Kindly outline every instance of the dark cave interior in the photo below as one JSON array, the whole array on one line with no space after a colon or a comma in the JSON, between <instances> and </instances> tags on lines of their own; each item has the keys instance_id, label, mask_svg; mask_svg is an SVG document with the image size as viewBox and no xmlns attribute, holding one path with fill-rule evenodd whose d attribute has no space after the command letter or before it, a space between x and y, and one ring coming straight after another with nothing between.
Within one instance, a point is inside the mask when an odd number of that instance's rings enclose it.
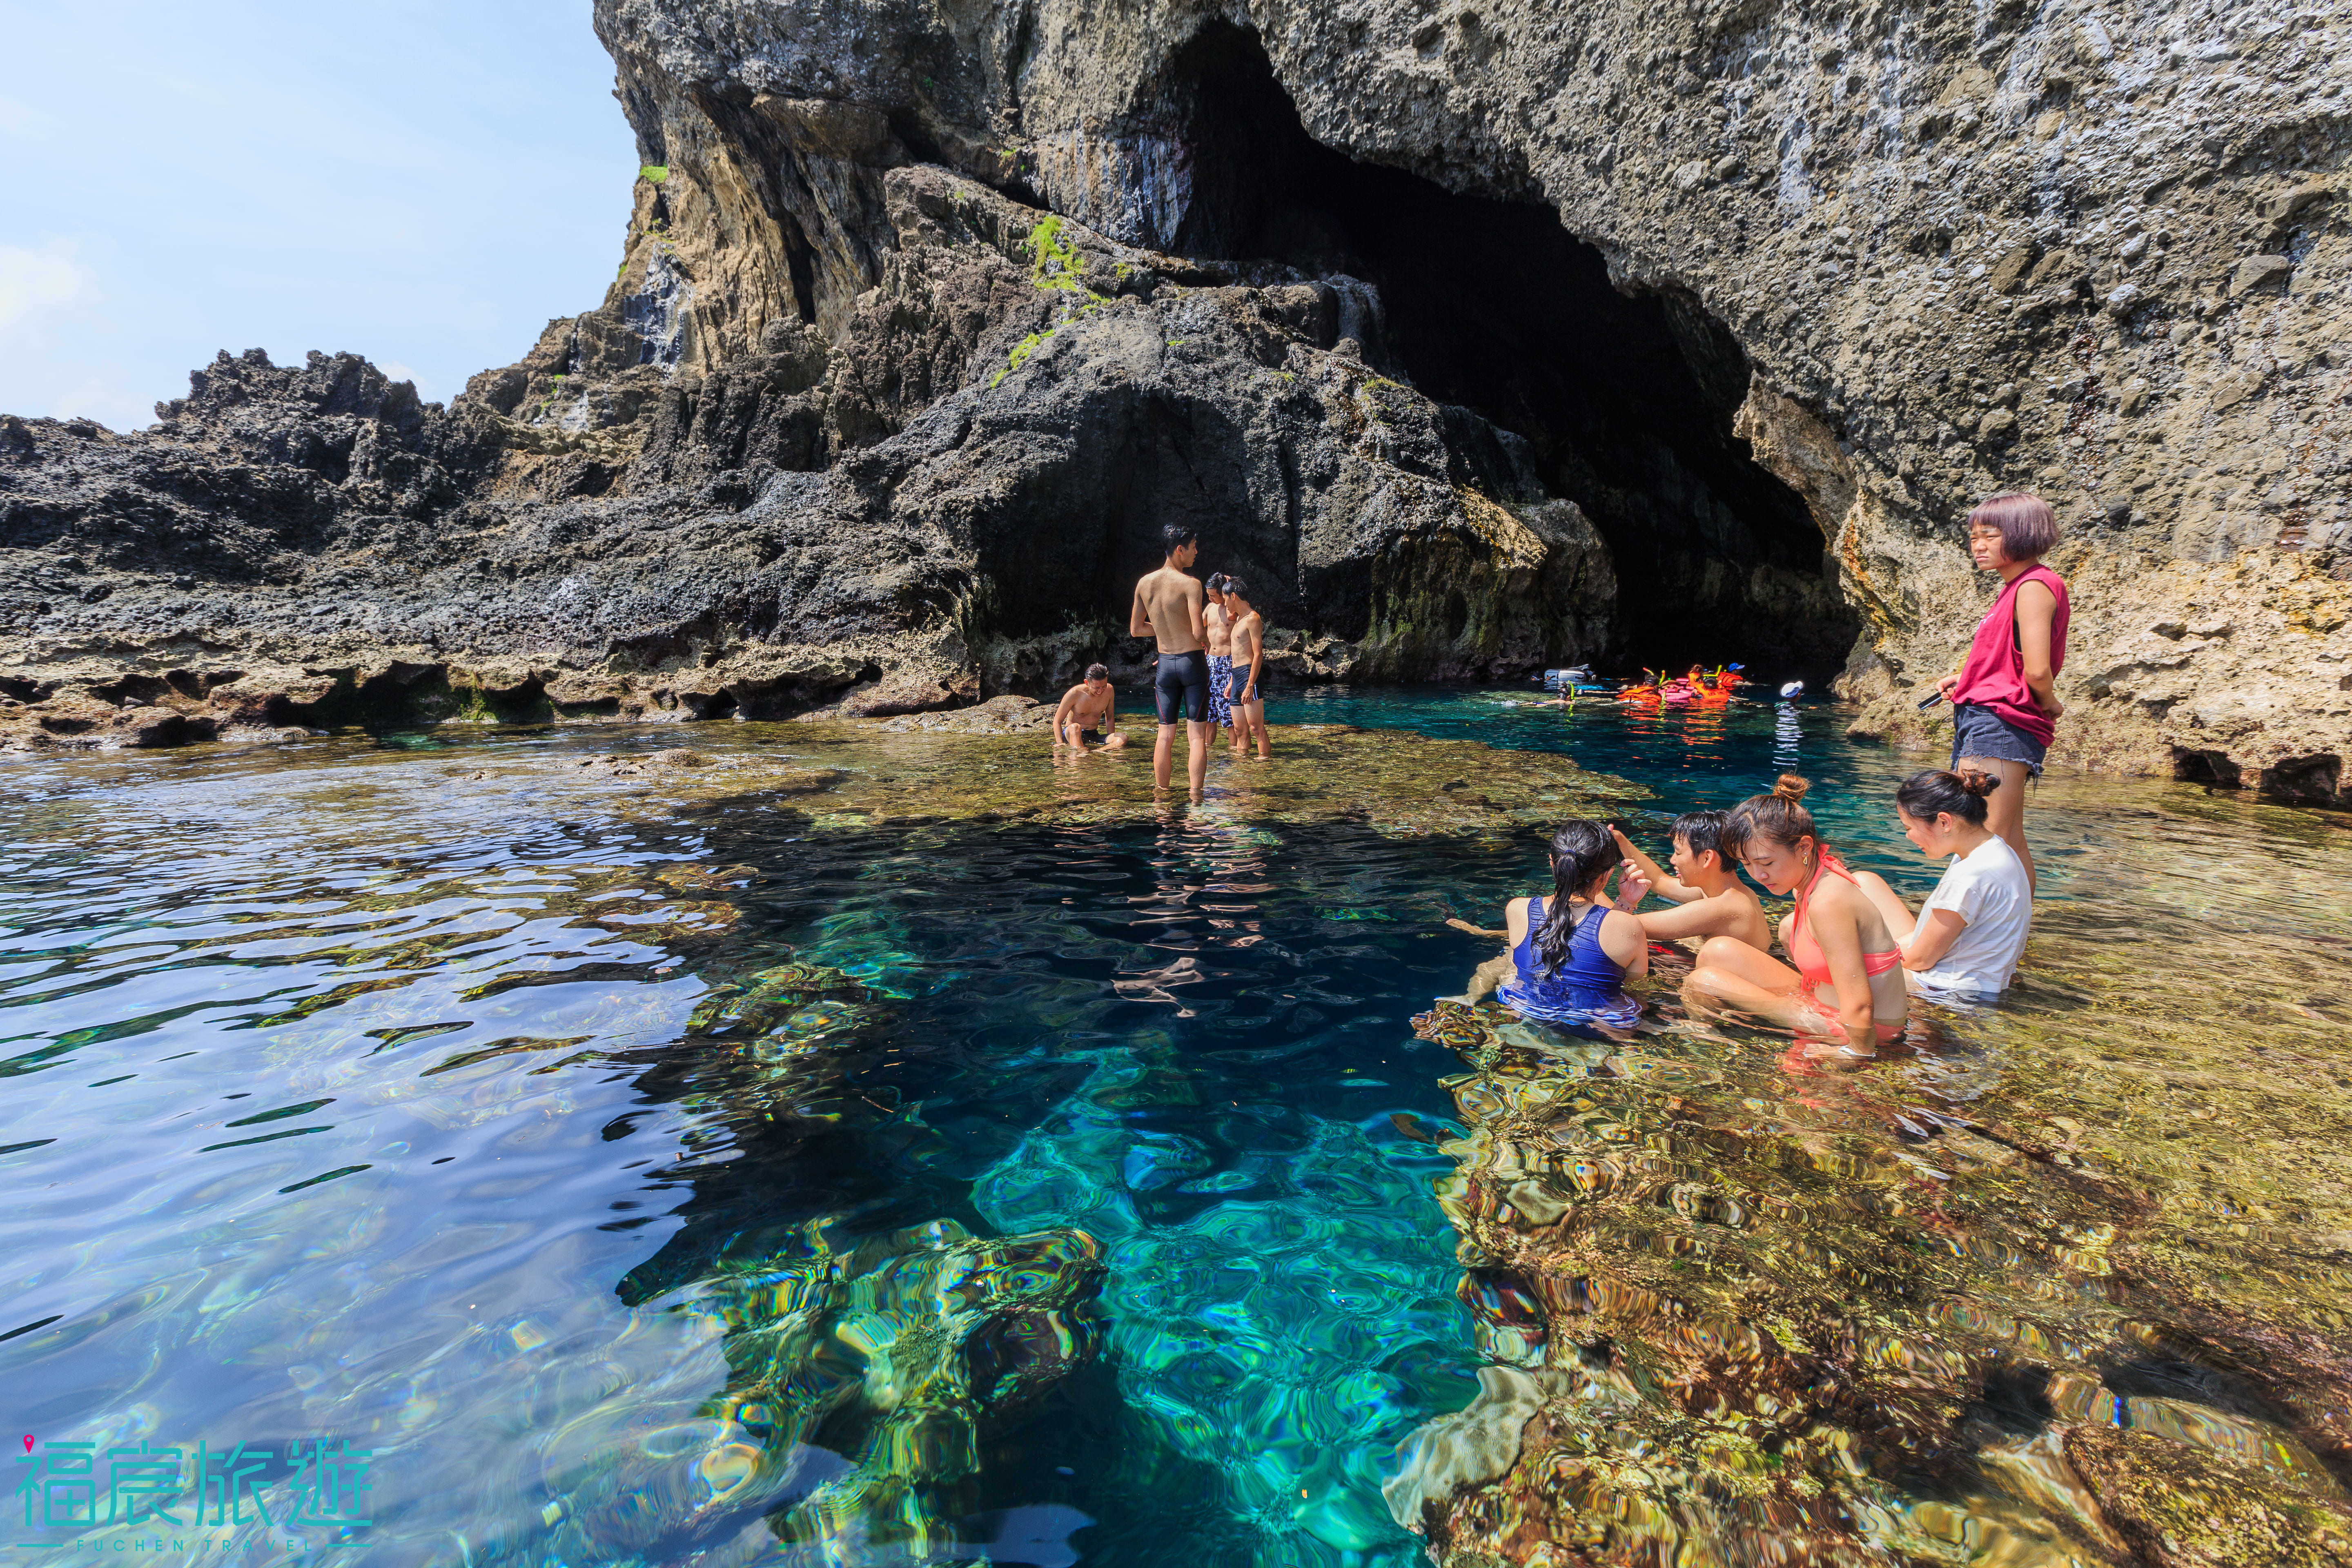
<instances>
[{"instance_id":1,"label":"dark cave interior","mask_svg":"<svg viewBox=\"0 0 2352 1568\"><path fill-rule=\"evenodd\" d=\"M1744 659L1765 670L1818 673L1842 666L1861 626L1824 569L1824 540L1799 495L1756 463L1730 426L1749 381L1748 359L1727 330L1693 300L1666 293L1621 294L1598 250L1571 237L1549 206L1460 195L1402 171L1356 161L1311 140L1251 31L1213 22L1177 58L1165 100L1192 156L1194 201L1174 242L1183 254L1276 261L1313 275L1347 274L1375 285L1382 303L1381 342L1364 343L1368 358L1438 402L1463 405L1531 443L1545 486L1582 507L1612 550L1619 580L1619 630L1612 663L1678 666L1696 660Z\"/></svg>"}]
</instances>

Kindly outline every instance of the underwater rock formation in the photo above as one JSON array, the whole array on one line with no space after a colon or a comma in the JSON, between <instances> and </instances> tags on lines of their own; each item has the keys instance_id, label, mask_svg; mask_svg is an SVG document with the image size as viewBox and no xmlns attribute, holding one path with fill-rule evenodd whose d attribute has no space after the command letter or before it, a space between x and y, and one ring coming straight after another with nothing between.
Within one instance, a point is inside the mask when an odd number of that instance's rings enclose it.
<instances>
[{"instance_id":1,"label":"underwater rock formation","mask_svg":"<svg viewBox=\"0 0 2352 1568\"><path fill-rule=\"evenodd\" d=\"M2084 1159L2019 1122L2016 1087L1958 1105L1887 1074L1852 1083L1792 1069L1770 1039L1735 1038L1675 1016L1622 1047L1526 1026L1497 1008L1444 1002L1415 1022L1417 1032L1461 1052L1468 1070L1450 1082L1467 1135L1446 1146L1459 1164L1439 1196L1460 1234L1463 1289L1489 1364L1478 1400L1416 1433L1386 1494L1399 1522L1422 1533L1440 1568L1500 1563L2340 1563L2352 1558L2351 1448L2335 1408L2347 1372L2330 1281L2287 1285L2292 1237L2242 1241L2242 1279L2200 1282L2170 1262L2203 1239L2153 1194L2145 1154Z\"/></svg>"},{"instance_id":2,"label":"underwater rock formation","mask_svg":"<svg viewBox=\"0 0 2352 1568\"><path fill-rule=\"evenodd\" d=\"M1500 675L1569 658L1738 658L1845 673L1866 731L1919 740L1916 691L1953 664L1990 590L1968 572L1958 519L1991 489L2031 484L2058 504L2078 604L2059 760L2260 784L2294 798L2342 800L2352 689L2352 530L2344 458L2347 17L2169 5L1630 8L1182 5L1129 19L1067 6L600 0L595 14L646 166L608 298L439 410L344 355L289 370L225 358L148 433L12 418L0 426L0 627L20 739L155 745L387 702L567 715L791 711L889 675L945 707L1007 686L1040 689L1097 653L1132 660L1118 612L1162 521L1194 521L1290 634L1279 668L1302 678ZM131 677L179 717L124 720L104 693ZM257 701L213 703L215 677L233 673ZM503 659L522 674L494 690L467 673Z\"/></svg>"}]
</instances>

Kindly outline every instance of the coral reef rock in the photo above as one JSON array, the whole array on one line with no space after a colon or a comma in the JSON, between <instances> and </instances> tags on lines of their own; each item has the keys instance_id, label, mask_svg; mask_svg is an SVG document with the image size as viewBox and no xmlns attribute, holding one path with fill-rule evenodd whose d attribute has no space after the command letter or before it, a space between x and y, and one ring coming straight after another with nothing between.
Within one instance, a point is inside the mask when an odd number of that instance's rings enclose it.
<instances>
[{"instance_id":1,"label":"coral reef rock","mask_svg":"<svg viewBox=\"0 0 2352 1568\"><path fill-rule=\"evenodd\" d=\"M441 408L348 354L287 368L225 354L144 432L12 417L0 425L0 727L9 744L157 744L311 725L388 707L427 717L786 716L866 689L900 714L1052 686L1092 657L1136 668L1121 615L1165 522L1192 523L1286 633L1276 668L1296 679L1495 677L1567 661L1724 658L1843 676L1864 732L1931 742L1915 706L1990 598L1960 549L1966 508L1999 487L2032 486L2059 508L2077 605L2057 758L2343 802L2352 715L2352 517L2341 428L2347 389L2347 15L2167 5L1629 7L1190 5L1113 16L1066 5L597 0L643 164L618 275L604 300Z\"/></svg>"}]
</instances>

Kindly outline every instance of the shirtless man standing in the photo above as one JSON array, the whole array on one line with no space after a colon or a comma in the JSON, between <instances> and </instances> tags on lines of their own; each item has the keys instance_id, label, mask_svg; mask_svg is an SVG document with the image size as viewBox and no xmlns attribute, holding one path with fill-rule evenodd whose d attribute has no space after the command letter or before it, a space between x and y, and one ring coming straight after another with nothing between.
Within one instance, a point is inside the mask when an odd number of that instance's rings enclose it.
<instances>
[{"instance_id":1,"label":"shirtless man standing","mask_svg":"<svg viewBox=\"0 0 2352 1568\"><path fill-rule=\"evenodd\" d=\"M1208 679L1202 584L1186 571L1197 557L1197 538L1191 528L1171 523L1163 531L1167 552L1164 566L1139 580L1131 606L1130 636L1153 636L1159 654L1153 689L1159 724L1154 751L1155 786L1164 791L1170 784L1174 731L1180 707L1188 724L1190 799L1202 800L1211 730L1208 719Z\"/></svg>"},{"instance_id":2,"label":"shirtless man standing","mask_svg":"<svg viewBox=\"0 0 2352 1568\"><path fill-rule=\"evenodd\" d=\"M1106 666L1097 662L1087 667L1083 682L1067 689L1053 719L1056 746L1068 745L1083 752L1092 743L1099 743L1106 749L1125 748L1128 740L1115 727L1115 695Z\"/></svg>"},{"instance_id":3,"label":"shirtless man standing","mask_svg":"<svg viewBox=\"0 0 2352 1568\"><path fill-rule=\"evenodd\" d=\"M1221 725L1230 728L1233 753L1237 756L1241 752L1242 731L1234 726L1229 697L1231 668L1231 628L1234 617L1224 600L1223 586L1227 579L1222 574L1209 576L1204 586L1207 603L1203 612L1206 653L1210 679L1210 720L1213 743L1215 731Z\"/></svg>"},{"instance_id":4,"label":"shirtless man standing","mask_svg":"<svg viewBox=\"0 0 2352 1568\"><path fill-rule=\"evenodd\" d=\"M1259 680L1263 658L1264 618L1248 602L1243 584L1229 575L1223 578L1227 607L1234 619L1231 632L1234 665L1228 688L1237 743L1245 750L1250 735L1255 732L1258 759L1266 760L1270 753Z\"/></svg>"}]
</instances>

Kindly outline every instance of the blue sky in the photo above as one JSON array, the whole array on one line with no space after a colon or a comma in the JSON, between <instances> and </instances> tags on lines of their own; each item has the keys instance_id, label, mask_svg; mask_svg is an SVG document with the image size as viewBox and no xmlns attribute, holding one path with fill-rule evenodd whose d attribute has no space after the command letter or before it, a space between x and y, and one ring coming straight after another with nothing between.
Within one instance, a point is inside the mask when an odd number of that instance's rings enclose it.
<instances>
[{"instance_id":1,"label":"blue sky","mask_svg":"<svg viewBox=\"0 0 2352 1568\"><path fill-rule=\"evenodd\" d=\"M0 413L95 418L120 430L152 423L154 401L185 394L187 373L220 351L262 347L282 363L311 349L359 352L444 402L476 371L520 358L549 320L597 305L619 261L637 158L585 0L0 0L7 69L0 78L0 136L15 186L0 216Z\"/></svg>"}]
</instances>

